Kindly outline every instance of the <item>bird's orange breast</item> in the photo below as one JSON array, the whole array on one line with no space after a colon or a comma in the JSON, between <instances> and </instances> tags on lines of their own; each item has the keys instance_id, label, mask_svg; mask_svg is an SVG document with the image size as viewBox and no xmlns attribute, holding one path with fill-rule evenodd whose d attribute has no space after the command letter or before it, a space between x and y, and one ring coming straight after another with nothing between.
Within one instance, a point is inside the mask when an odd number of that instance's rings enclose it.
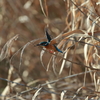
<instances>
[{"instance_id":1,"label":"bird's orange breast","mask_svg":"<svg viewBox=\"0 0 100 100\"><path fill-rule=\"evenodd\" d=\"M57 51L55 47L54 46L49 44L50 45L45 46L46 49L50 50Z\"/></svg>"}]
</instances>

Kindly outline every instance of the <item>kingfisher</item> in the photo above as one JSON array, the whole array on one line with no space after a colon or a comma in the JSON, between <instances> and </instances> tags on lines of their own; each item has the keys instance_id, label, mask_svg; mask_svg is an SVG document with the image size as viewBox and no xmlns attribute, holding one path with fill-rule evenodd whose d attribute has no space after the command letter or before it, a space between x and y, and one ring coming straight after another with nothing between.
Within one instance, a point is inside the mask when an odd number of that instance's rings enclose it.
<instances>
[{"instance_id":1,"label":"kingfisher","mask_svg":"<svg viewBox=\"0 0 100 100\"><path fill-rule=\"evenodd\" d=\"M56 44L51 42L52 40L49 34L48 33L47 29L46 31L46 35L47 41L40 42L40 43L36 45L38 46L42 46L48 50L50 51L50 53L58 52L63 53L60 49L57 49L59 48L55 45Z\"/></svg>"}]
</instances>

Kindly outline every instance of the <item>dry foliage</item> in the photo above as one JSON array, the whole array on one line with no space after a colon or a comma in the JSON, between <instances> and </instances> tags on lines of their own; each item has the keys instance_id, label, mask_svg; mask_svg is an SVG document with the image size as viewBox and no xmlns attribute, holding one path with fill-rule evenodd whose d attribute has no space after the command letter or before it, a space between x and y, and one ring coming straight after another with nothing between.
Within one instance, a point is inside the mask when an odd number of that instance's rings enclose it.
<instances>
[{"instance_id":1,"label":"dry foliage","mask_svg":"<svg viewBox=\"0 0 100 100\"><path fill-rule=\"evenodd\" d=\"M95 100L100 99L100 53L100 23L99 25L100 20L99 16L100 16L100 0L0 0L0 52L0 91L1 95L0 96L0 100L73 100ZM35 45L41 41L46 40L44 29L48 27L49 34L53 37L51 42L56 44L58 48L64 52L62 53L56 52L51 54L49 51L36 46Z\"/></svg>"}]
</instances>

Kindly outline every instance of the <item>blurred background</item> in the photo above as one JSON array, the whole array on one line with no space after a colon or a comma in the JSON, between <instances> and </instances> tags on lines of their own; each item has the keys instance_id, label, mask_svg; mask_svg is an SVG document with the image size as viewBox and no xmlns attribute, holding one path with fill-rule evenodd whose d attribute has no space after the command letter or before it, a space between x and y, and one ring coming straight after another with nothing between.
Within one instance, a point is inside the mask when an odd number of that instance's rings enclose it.
<instances>
[{"instance_id":1,"label":"blurred background","mask_svg":"<svg viewBox=\"0 0 100 100\"><path fill-rule=\"evenodd\" d=\"M27 46L23 52L23 54L21 58L21 53L22 47L26 45L29 42L40 38L45 37L45 29L48 23L49 26L48 31L52 38L56 37L64 31L66 32L71 31L75 29L81 29L87 31L92 24L93 21L89 21L89 17L95 20L100 14L99 4L99 0L92 1L86 0L76 0L74 1L86 15L86 16L80 12L76 6L75 7L71 1L72 0L40 0L42 3L42 7L39 1L39 0L0 0L0 49L1 53L0 72L0 77L6 79L13 81L17 79L22 79L19 81L15 81L26 85L31 82L34 82L30 85L33 87L36 87L40 84L46 83L48 81L53 81L59 78L64 77L69 75L70 66L73 66L72 73L75 74L86 71L84 70L86 69L82 66L72 64L67 62L67 63L62 72L61 75L57 75L60 69L61 64L60 62L58 66L55 66L55 67L57 74L56 76L52 67L50 67L48 71L45 70L42 65L40 59L40 53L42 49L43 48L34 46L42 40L37 41L28 45ZM35 100L59 100L60 98L60 94L66 87L66 92L68 89L68 95L73 97L76 90L80 87L81 87L84 81L83 75L81 75L69 79L65 79L59 82L59 84L56 83L53 85L56 89L51 91L58 93L57 96L53 97L51 92L46 93L39 95L37 99ZM3 94L8 95L8 97L11 97L17 93L19 93L27 89L26 88L26 87L16 85L12 86L11 85L11 84L6 81L2 80L0 80L0 93ZM51 55L50 53L46 52L45 53L43 57L43 62L45 66L46 67L50 59ZM26 100L31 100L32 97L36 91L31 92L27 93L23 96L20 96ZM79 53L75 61L83 62L84 60L83 53ZM91 83L91 87L94 87L91 80L90 75L89 73L86 80L87 86ZM13 39L10 45L9 42L15 35L18 35L18 38ZM95 25L95 31L99 31L99 27ZM41 9L43 8L46 14L46 17ZM81 45L79 50L83 50L83 45ZM69 58L73 56L71 52L68 57ZM10 88L6 90L6 89L7 84ZM65 97L67 99L65 100L70 100L70 96L69 98ZM5 89L6 93L3 93ZM47 86L49 87L47 88L53 88L51 87ZM20 62L21 60L21 64L20 66ZM86 91L83 92L87 93ZM11 64L10 62L11 59ZM82 94L81 92L80 95ZM10 99L13 100L15 99ZM21 100L23 99L18 99ZM81 100L83 99L78 99Z\"/></svg>"},{"instance_id":2,"label":"blurred background","mask_svg":"<svg viewBox=\"0 0 100 100\"><path fill-rule=\"evenodd\" d=\"M0 0L0 51L7 42L8 41L13 37L18 34L18 39L12 43L12 44L8 51L7 55L0 63L0 77L7 79L8 78L9 70L10 67L8 59L23 46L29 42L30 41L38 38L45 37L45 33L44 29L45 29L47 23L49 23L52 32L50 33L52 37L54 37L60 34L60 32L64 29L65 25L66 12L66 8L64 2L65 1L55 0L56 1L51 0L47 1L48 10L49 14L49 20L44 16L41 9L40 4L38 0ZM26 83L36 80L38 80L41 82L37 82L35 85L40 83L44 83L47 79L53 80L52 77L56 77L54 76L53 75L53 71L51 70L48 72L43 68L41 63L40 60L40 51L43 49L39 47L34 47L35 44L40 43L38 42L31 45L27 46L23 54L21 67L20 68L20 72L19 72ZM13 57L12 62L13 65L18 71L19 67L20 59L20 55L21 51L20 51ZM0 92L2 93L3 90L7 84L7 82L5 81L0 80ZM17 72L14 69L10 79L10 80L14 81L13 80L19 77ZM50 55L48 54L47 53L43 59L44 63L47 64L50 58ZM44 6L44 1L43 4Z\"/></svg>"}]
</instances>

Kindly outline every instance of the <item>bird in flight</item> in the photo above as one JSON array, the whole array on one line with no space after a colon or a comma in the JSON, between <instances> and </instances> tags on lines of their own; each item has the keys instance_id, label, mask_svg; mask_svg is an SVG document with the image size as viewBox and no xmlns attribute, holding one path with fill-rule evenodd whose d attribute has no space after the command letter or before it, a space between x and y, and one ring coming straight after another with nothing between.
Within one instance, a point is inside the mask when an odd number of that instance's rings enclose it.
<instances>
[{"instance_id":1,"label":"bird in flight","mask_svg":"<svg viewBox=\"0 0 100 100\"><path fill-rule=\"evenodd\" d=\"M40 42L40 43L36 45L38 46L42 46L48 50L50 51L50 53L58 52L63 53L59 48L58 50L58 47L54 44L56 43L51 42L52 40L49 34L48 33L47 29L46 31L46 35L47 41Z\"/></svg>"}]
</instances>

